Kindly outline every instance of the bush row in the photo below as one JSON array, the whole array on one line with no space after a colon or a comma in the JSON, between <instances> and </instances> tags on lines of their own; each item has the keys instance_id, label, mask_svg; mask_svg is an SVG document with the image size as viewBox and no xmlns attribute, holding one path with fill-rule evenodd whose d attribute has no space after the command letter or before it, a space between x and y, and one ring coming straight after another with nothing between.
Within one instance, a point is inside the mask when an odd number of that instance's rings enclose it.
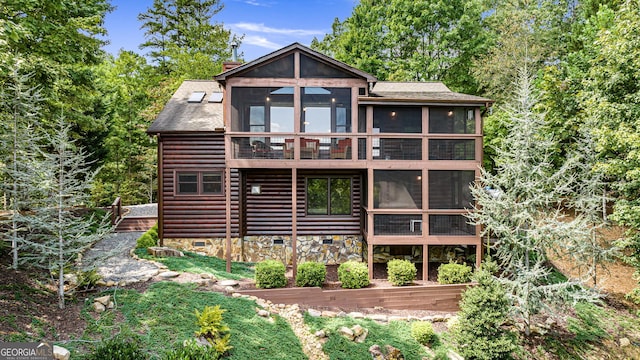
<instances>
[{"instance_id":1,"label":"bush row","mask_svg":"<svg viewBox=\"0 0 640 360\"><path fill-rule=\"evenodd\" d=\"M275 260L265 260L256 264L255 279L257 288L279 288L287 285L287 280L285 275L286 269L282 262ZM343 288L352 289L363 288L370 284L367 265L361 262L353 261L348 261L338 266L338 279L342 284ZM326 277L326 268L323 263L315 262L304 262L297 267L295 286L302 287L321 287ZM417 271L415 264L408 260L392 259L387 264L388 281L395 286L409 285L416 279ZM469 265L453 263L443 264L438 268L438 283L443 284L452 284L465 283L471 281L472 269Z\"/></svg>"}]
</instances>

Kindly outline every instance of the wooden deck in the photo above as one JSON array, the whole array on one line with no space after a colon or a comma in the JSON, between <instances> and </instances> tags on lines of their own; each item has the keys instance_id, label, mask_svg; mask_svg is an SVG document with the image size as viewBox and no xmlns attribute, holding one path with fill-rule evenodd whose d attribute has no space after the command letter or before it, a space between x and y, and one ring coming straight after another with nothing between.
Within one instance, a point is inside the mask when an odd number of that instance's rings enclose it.
<instances>
[{"instance_id":1,"label":"wooden deck","mask_svg":"<svg viewBox=\"0 0 640 360\"><path fill-rule=\"evenodd\" d=\"M453 312L459 310L458 304L461 298L461 293L470 284L456 284L454 285L421 285L402 287L369 288L359 289L324 290L320 288L291 288L248 290L239 291L239 293L258 297L279 304L298 304L312 307L361 308L368 308L381 307L389 309L410 310L424 310Z\"/></svg>"}]
</instances>

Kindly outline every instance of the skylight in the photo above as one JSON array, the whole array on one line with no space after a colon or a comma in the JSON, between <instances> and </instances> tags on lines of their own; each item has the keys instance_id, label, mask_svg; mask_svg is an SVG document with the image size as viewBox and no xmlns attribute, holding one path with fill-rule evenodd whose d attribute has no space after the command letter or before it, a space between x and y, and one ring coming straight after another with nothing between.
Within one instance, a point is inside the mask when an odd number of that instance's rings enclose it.
<instances>
[{"instance_id":1,"label":"skylight","mask_svg":"<svg viewBox=\"0 0 640 360\"><path fill-rule=\"evenodd\" d=\"M213 92L215 93L211 93L211 94L208 101L210 103L221 103L223 98L223 93L219 92Z\"/></svg>"},{"instance_id":2,"label":"skylight","mask_svg":"<svg viewBox=\"0 0 640 360\"><path fill-rule=\"evenodd\" d=\"M188 100L188 103L198 103L202 102L203 99L206 93L207 92L201 91L194 91L191 95Z\"/></svg>"}]
</instances>

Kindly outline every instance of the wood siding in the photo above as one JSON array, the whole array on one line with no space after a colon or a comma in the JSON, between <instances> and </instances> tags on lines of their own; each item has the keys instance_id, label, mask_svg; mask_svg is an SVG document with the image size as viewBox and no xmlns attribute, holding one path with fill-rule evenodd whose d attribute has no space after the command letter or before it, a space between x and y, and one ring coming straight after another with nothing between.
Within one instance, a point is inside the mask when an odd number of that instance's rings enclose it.
<instances>
[{"instance_id":1,"label":"wood siding","mask_svg":"<svg viewBox=\"0 0 640 360\"><path fill-rule=\"evenodd\" d=\"M346 173L327 173L315 171L311 173L299 171L297 183L297 217L298 235L360 235L361 178L360 174L352 172ZM291 235L292 229L291 183L292 179L291 172L265 171L252 171L246 170L244 174L245 199L244 204L245 223L244 235L252 236L271 235ZM342 177L349 176L352 180L353 207L351 216L307 216L306 211L306 177L311 176L325 176L334 175ZM251 185L261 185L261 195L251 195Z\"/></svg>"},{"instance_id":2,"label":"wood siding","mask_svg":"<svg viewBox=\"0 0 640 360\"><path fill-rule=\"evenodd\" d=\"M199 171L224 170L225 166L224 148L224 135L177 135L173 136L165 135L160 138L162 142L162 184L163 238L222 238L226 236L225 201L224 194L214 196L194 195L176 195L176 171ZM231 169L231 190L232 236L238 236L239 223L238 192L238 170Z\"/></svg>"}]
</instances>

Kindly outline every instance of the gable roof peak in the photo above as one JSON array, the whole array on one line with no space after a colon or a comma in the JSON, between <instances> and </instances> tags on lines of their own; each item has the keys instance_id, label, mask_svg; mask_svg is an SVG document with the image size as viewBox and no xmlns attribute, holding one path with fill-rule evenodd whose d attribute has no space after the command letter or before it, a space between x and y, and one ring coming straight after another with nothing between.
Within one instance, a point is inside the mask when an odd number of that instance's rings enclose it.
<instances>
[{"instance_id":1,"label":"gable roof peak","mask_svg":"<svg viewBox=\"0 0 640 360\"><path fill-rule=\"evenodd\" d=\"M314 50L295 41L294 43L249 62L243 64L221 73L215 76L214 79L224 84L228 77L232 77L238 74L246 71L251 68L259 66L277 58L282 57L290 53L298 51L310 57L338 68L353 75L367 80L367 82L374 83L378 81L374 76Z\"/></svg>"}]
</instances>

